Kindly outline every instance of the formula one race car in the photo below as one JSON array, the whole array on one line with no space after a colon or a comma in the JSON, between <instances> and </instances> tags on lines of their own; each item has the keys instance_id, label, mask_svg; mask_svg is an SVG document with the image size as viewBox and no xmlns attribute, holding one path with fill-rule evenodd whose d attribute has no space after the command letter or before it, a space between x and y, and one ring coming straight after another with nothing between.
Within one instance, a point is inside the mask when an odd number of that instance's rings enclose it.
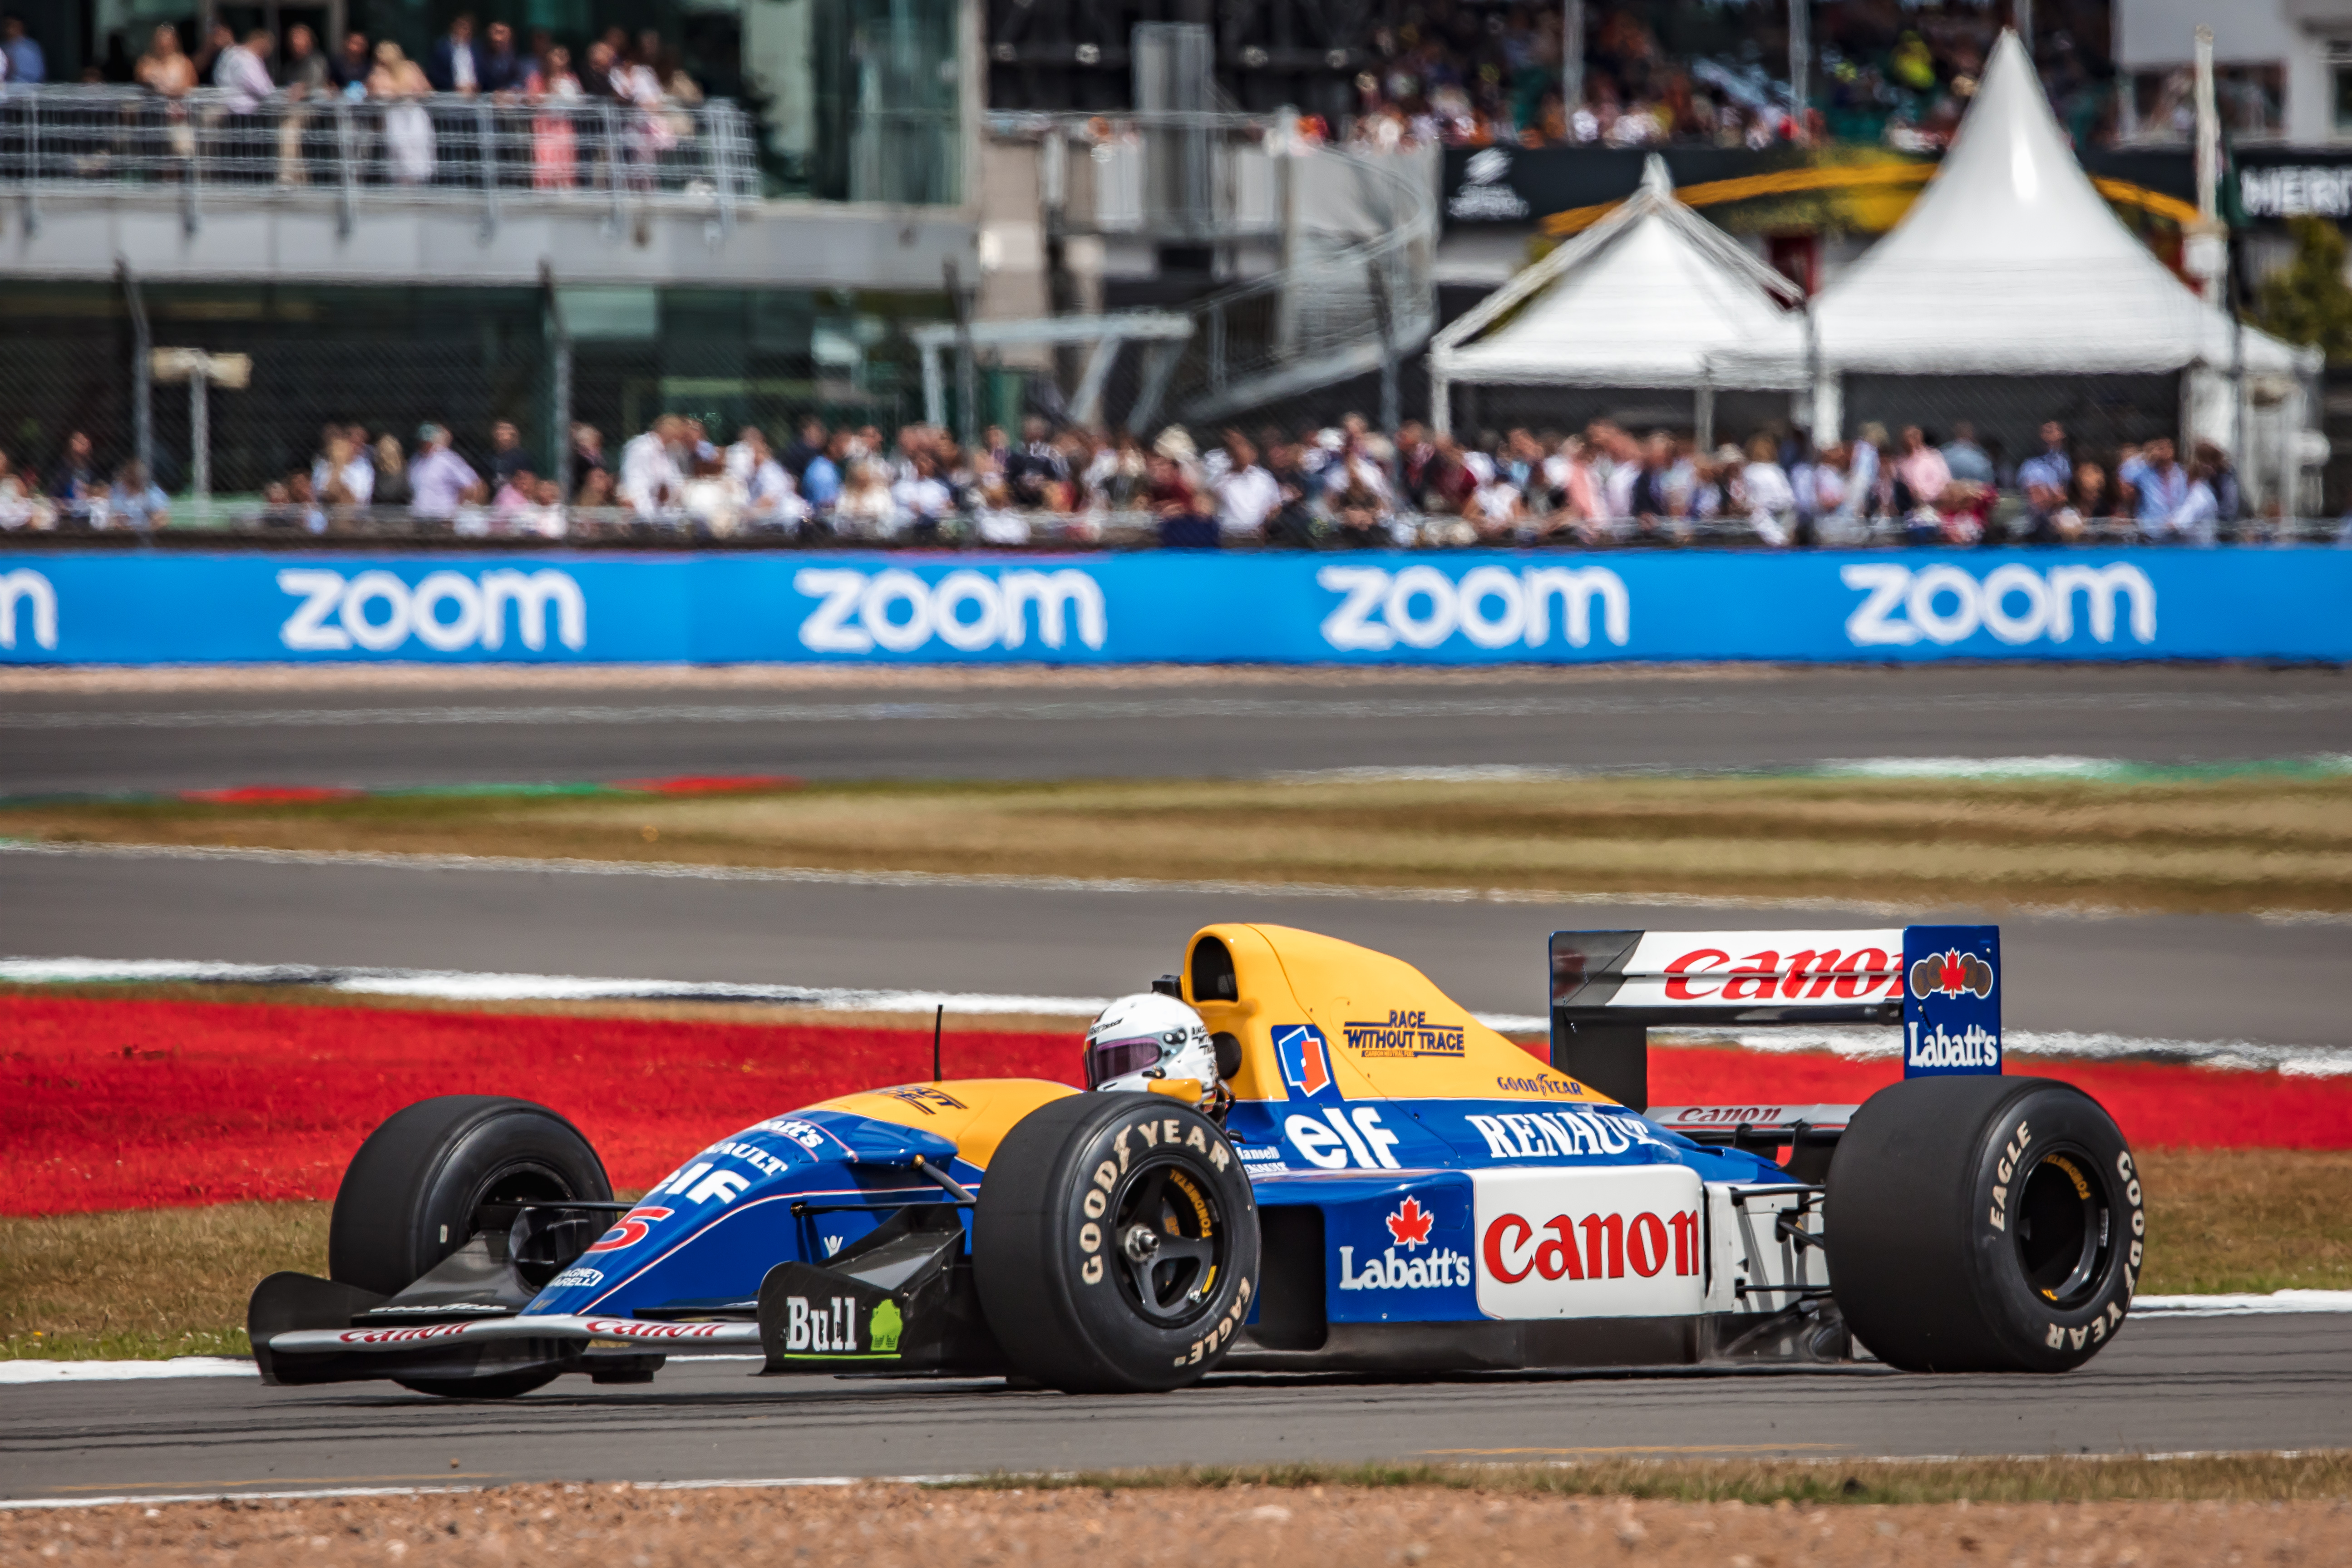
<instances>
[{"instance_id":1,"label":"formula one race car","mask_svg":"<svg viewBox=\"0 0 2352 1568\"><path fill-rule=\"evenodd\" d=\"M1006 1374L1071 1391L1170 1390L1219 1369L1414 1372L1876 1359L1905 1369L2063 1372L2089 1359L2123 1323L2142 1258L2143 1193L2124 1138L2095 1101L2063 1082L2000 1076L1999 938L1991 927L1752 933L1562 932L1553 937L1549 1064L1477 1023L1403 962L1299 930L1230 923L1194 935L1182 971L1136 999L1187 1023L1143 1035L1119 1025L1153 1008L1115 1007L1088 1037L1087 1076L1108 1093L1030 1079L915 1083L850 1095L764 1121L700 1150L633 1204L614 1203L599 1157L564 1118L523 1100L461 1095L412 1104L379 1127L354 1157L334 1205L328 1279L274 1274L253 1293L248 1329L264 1377L282 1385L378 1378L438 1395L509 1396L573 1372L604 1383L645 1382L673 1353L759 1353L766 1373ZM1831 1022L1900 1025L1907 1078L1853 1107L1644 1107L1651 1025Z\"/></svg>"}]
</instances>

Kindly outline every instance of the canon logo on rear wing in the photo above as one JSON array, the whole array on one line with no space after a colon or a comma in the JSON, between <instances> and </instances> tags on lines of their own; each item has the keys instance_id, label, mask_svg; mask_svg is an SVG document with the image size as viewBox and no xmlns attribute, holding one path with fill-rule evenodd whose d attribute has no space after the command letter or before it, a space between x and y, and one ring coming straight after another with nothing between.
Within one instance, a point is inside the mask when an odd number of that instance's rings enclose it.
<instances>
[{"instance_id":1,"label":"canon logo on rear wing","mask_svg":"<svg viewBox=\"0 0 2352 1568\"><path fill-rule=\"evenodd\" d=\"M2001 963L1997 926L1914 925L1900 928L1679 932L1629 931L1554 932L1549 949L1552 1065L1634 1104L1646 1096L1646 1072L1638 1055L1649 1026L1825 1023L1900 1025L1906 1075L2000 1071ZM1751 1120L1739 1112L1780 1108L1706 1108L1709 1115Z\"/></svg>"},{"instance_id":2,"label":"canon logo on rear wing","mask_svg":"<svg viewBox=\"0 0 2352 1568\"><path fill-rule=\"evenodd\" d=\"M1551 944L1551 1005L1574 1020L1612 1023L1793 1020L1895 1021L1900 1018L1905 932L1899 928L1855 931L1556 932Z\"/></svg>"}]
</instances>

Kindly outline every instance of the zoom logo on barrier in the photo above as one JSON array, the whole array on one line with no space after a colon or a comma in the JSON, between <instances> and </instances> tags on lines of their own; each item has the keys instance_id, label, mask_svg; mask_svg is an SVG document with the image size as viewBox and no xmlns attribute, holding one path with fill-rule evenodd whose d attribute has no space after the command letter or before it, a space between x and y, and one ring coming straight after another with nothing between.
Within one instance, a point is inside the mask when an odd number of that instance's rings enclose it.
<instances>
[{"instance_id":1,"label":"zoom logo on barrier","mask_svg":"<svg viewBox=\"0 0 2352 1568\"><path fill-rule=\"evenodd\" d=\"M571 574L550 567L531 572L499 567L471 575L449 569L427 573L413 585L391 571L364 570L352 576L324 568L286 568L276 573L277 586L302 601L279 628L279 640L288 650L394 652L413 639L436 651L500 650L505 644L510 608L522 647L535 652L546 648L551 612L561 645L574 651L586 646L586 609L583 593Z\"/></svg>"},{"instance_id":2,"label":"zoom logo on barrier","mask_svg":"<svg viewBox=\"0 0 2352 1568\"><path fill-rule=\"evenodd\" d=\"M27 622L31 644L43 649L56 649L58 640L58 607L55 588L46 575L27 568L0 574L0 649L14 650L17 646L20 606Z\"/></svg>"},{"instance_id":3,"label":"zoom logo on barrier","mask_svg":"<svg viewBox=\"0 0 2352 1568\"><path fill-rule=\"evenodd\" d=\"M1624 647L1631 635L1631 599L1623 581L1610 568L1477 566L1454 578L1435 566L1416 563L1394 572L1370 566L1325 566L1316 574L1318 585L1345 596L1321 623L1321 636L1330 647L1344 651L1381 651L1399 647L1433 650L1457 634L1477 647L1495 649L1515 645L1541 648L1552 639L1553 608L1559 610L1559 626L1569 647L1583 647L1591 640L1593 606L1600 604L1603 634L1614 646Z\"/></svg>"},{"instance_id":4,"label":"zoom logo on barrier","mask_svg":"<svg viewBox=\"0 0 2352 1568\"><path fill-rule=\"evenodd\" d=\"M2057 565L2042 572L2018 562L1996 566L1980 578L1957 564L1937 563L1916 569L1895 563L1867 563L1841 567L1844 585L1869 595L1846 620L1847 637L1858 647L1958 643L1983 630L2010 646L2042 640L2062 644L2072 641L2077 629L2076 608L2080 603L2092 639L2102 644L2114 642L2120 620L2140 645L2153 643L2157 636L2157 592L2148 576L2136 564Z\"/></svg>"},{"instance_id":5,"label":"zoom logo on barrier","mask_svg":"<svg viewBox=\"0 0 2352 1568\"><path fill-rule=\"evenodd\" d=\"M1090 651L1103 649L1109 632L1104 593L1093 575L1082 569L979 571L967 568L950 571L933 583L906 569L892 567L870 572L845 568L803 568L793 575L794 591L822 602L801 621L798 636L803 646L821 653L914 652L935 639L958 651L1016 650L1027 644L1033 621L1038 643L1048 650L1064 648L1071 634Z\"/></svg>"}]
</instances>

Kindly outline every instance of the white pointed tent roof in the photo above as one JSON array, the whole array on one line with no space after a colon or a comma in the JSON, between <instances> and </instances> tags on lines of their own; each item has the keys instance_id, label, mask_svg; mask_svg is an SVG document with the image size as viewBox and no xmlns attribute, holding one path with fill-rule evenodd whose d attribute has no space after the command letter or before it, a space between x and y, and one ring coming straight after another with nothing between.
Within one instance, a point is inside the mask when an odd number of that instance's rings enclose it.
<instances>
[{"instance_id":1,"label":"white pointed tent roof","mask_svg":"<svg viewBox=\"0 0 2352 1568\"><path fill-rule=\"evenodd\" d=\"M1824 291L1814 307L1822 360L1841 370L1901 374L2074 374L2168 372L2199 363L2223 369L2232 364L2231 323L2167 269L2108 208L2071 152L2015 32L2004 32L1941 168L1898 226ZM2287 371L2305 357L2287 343L2247 328L2242 347L2250 369Z\"/></svg>"},{"instance_id":2,"label":"white pointed tent roof","mask_svg":"<svg viewBox=\"0 0 2352 1568\"><path fill-rule=\"evenodd\" d=\"M1793 386L1789 365L1803 363L1802 320L1794 286L1674 197L1664 162L1653 155L1636 194L1598 225L1556 249L1432 340L1433 370L1454 382L1606 387ZM1732 374L1714 367L1730 355L1740 355L1747 370Z\"/></svg>"}]
</instances>

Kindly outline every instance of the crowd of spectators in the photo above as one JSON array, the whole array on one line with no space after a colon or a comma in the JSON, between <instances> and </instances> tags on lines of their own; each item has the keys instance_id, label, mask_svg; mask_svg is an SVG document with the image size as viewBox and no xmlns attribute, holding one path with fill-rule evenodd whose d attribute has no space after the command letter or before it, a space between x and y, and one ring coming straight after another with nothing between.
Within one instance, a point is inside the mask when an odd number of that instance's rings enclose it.
<instances>
[{"instance_id":1,"label":"crowd of spectators","mask_svg":"<svg viewBox=\"0 0 2352 1568\"><path fill-rule=\"evenodd\" d=\"M703 90L657 30L608 29L576 54L545 28L533 28L526 43L502 20L478 31L472 15L459 15L418 60L395 41L349 30L331 51L307 25L289 26L282 40L266 27L239 35L218 21L192 47L180 25L159 23L134 60L121 52L84 73L85 83L138 85L151 97L152 150L182 160L194 155L200 133L212 139L206 156L224 155L248 174L288 185L308 183L339 152L326 110L337 100L376 106L362 128L387 181L420 185L442 177L480 178L471 121L462 148L438 145L450 135L427 107L436 94L485 100L528 117L528 162L501 176L545 189L572 188L593 178L592 162L600 154L640 170L695 133L691 110L704 101ZM0 85L35 85L47 79L40 47L11 16L0 43ZM607 148L602 109L618 110ZM199 108L194 96L201 87L218 90Z\"/></svg>"},{"instance_id":2,"label":"crowd of spectators","mask_svg":"<svg viewBox=\"0 0 2352 1568\"><path fill-rule=\"evenodd\" d=\"M1706 144L1759 149L1801 138L1877 142L1916 153L1946 145L1984 68L2003 19L1996 6L1918 5L1907 0L1844 0L1815 6L1809 100L1801 110L1790 85L1785 7L1588 4L1580 104L1563 98L1564 19L1557 4L1495 5L1462 0L1419 0L1402 23L1375 29L1371 48L1379 63L1358 75L1356 140L1377 148L1433 140L1453 147ZM2108 0L2044 0L2035 54L2053 105L2078 142L2091 142L2113 132L2117 78L2106 53Z\"/></svg>"},{"instance_id":3,"label":"crowd of spectators","mask_svg":"<svg viewBox=\"0 0 2352 1568\"><path fill-rule=\"evenodd\" d=\"M2228 454L2201 441L2185 464L2164 437L2098 454L2077 450L2061 424L2043 425L2039 449L2011 467L1961 423L1941 441L1915 425L1893 439L1875 423L1818 451L1800 435L1775 429L1707 450L1675 431L1637 434L1603 419L1572 434L1518 427L1463 442L1409 422L1390 437L1354 415L1321 430L1228 429L1205 447L1177 425L1150 441L1029 419L1015 438L993 426L968 450L935 426L830 426L813 416L777 441L751 424L724 445L697 419L665 414L612 454L596 427L573 426L567 464L542 464L512 422L497 421L467 450L437 422L418 427L413 443L353 424L324 426L311 463L268 483L242 514L263 527L325 535L400 520L467 536L557 539L624 531L714 539L997 546L1154 541L1168 547L1406 548L1740 543L1775 549L1814 545L2197 544L2273 536L2273 523L2249 516ZM102 469L88 435L76 431L43 478L0 452L0 529L158 527L169 521L169 501L134 461Z\"/></svg>"}]
</instances>

